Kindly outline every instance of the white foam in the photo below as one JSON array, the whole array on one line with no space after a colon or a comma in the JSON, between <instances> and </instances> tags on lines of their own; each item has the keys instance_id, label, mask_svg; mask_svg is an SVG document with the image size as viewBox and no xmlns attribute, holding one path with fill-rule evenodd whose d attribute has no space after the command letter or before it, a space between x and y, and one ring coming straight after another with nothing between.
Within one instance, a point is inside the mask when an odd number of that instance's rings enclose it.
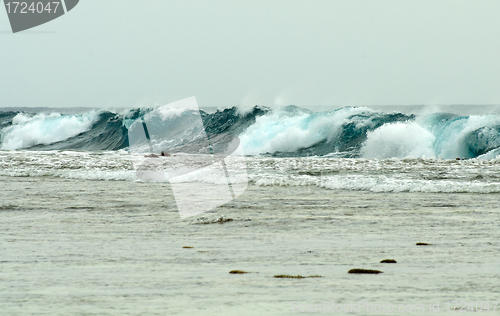
<instances>
[{"instance_id":1,"label":"white foam","mask_svg":"<svg viewBox=\"0 0 500 316\"><path fill-rule=\"evenodd\" d=\"M313 186L330 190L340 190L395 193L402 192L447 193L500 193L500 160L483 160L479 159L461 160L394 158L384 160L376 159L276 158L255 158L246 158L246 163L235 161L226 161L233 189L246 182L248 169L248 180L256 186L285 186L304 187ZM71 179L117 181L139 181L132 163L133 156L123 151L95 153L91 152L27 151L0 151L0 176L29 177L49 176ZM178 184L195 182L216 185L227 184L227 179L220 171L209 167L172 179L171 183Z\"/></svg>"},{"instance_id":2,"label":"white foam","mask_svg":"<svg viewBox=\"0 0 500 316\"><path fill-rule=\"evenodd\" d=\"M99 119L99 112L93 111L83 115L77 115L63 116L58 113L53 113L49 115L44 114L40 114L30 117L25 114L20 113L13 118L13 125L3 129L1 133L1 149L5 149L10 150L24 148L40 144L48 144L64 140L77 135L90 129L95 122Z\"/></svg>"},{"instance_id":3,"label":"white foam","mask_svg":"<svg viewBox=\"0 0 500 316\"><path fill-rule=\"evenodd\" d=\"M500 183L487 183L476 181L463 181L431 180L399 179L394 177L384 176L376 177L372 176L350 175L352 176L334 177L326 177L320 181L319 186L329 189L336 190L351 190L362 191L395 193L402 192L442 193L496 193L500 192Z\"/></svg>"},{"instance_id":4,"label":"white foam","mask_svg":"<svg viewBox=\"0 0 500 316\"><path fill-rule=\"evenodd\" d=\"M248 158L249 167L252 171L249 176L250 182L258 186L293 186L300 187L315 186L331 190L365 191L372 192L388 192L459 193L500 193L500 184L498 174L500 174L500 160L486 160L474 159L457 161L453 159L448 160L440 159L420 158L416 159L410 158L401 159L393 158L384 160L376 159L358 159L292 158L283 159L277 158L256 158Z\"/></svg>"},{"instance_id":5,"label":"white foam","mask_svg":"<svg viewBox=\"0 0 500 316\"><path fill-rule=\"evenodd\" d=\"M145 117L147 119L156 114L158 114L163 121L175 118L181 116L183 112L191 110L197 111L199 110L195 96L189 98L183 99L160 107L157 109L147 114Z\"/></svg>"},{"instance_id":6,"label":"white foam","mask_svg":"<svg viewBox=\"0 0 500 316\"><path fill-rule=\"evenodd\" d=\"M332 190L337 190L360 191L393 193L404 192L443 193L500 193L500 182L494 182L469 181L445 180L435 180L415 179L386 175L358 175L354 174L337 176L319 176L297 175L282 175L269 173L251 175L252 182L258 186L296 186L300 187L315 186Z\"/></svg>"},{"instance_id":7,"label":"white foam","mask_svg":"<svg viewBox=\"0 0 500 316\"><path fill-rule=\"evenodd\" d=\"M445 158L468 157L468 152L465 139L470 133L481 128L486 129L500 125L500 117L491 115L483 115L479 116L471 116L457 121L447 126L447 128L443 131L442 140L442 146L439 150L438 154ZM494 130L495 135L489 135L498 138L496 130Z\"/></svg>"},{"instance_id":8,"label":"white foam","mask_svg":"<svg viewBox=\"0 0 500 316\"><path fill-rule=\"evenodd\" d=\"M435 157L433 146L436 137L430 132L426 130L415 122L407 123L398 122L396 123L386 124L367 134L367 139L362 148L361 153L364 158L377 158L381 159L392 158L400 158L409 157L413 158L426 157Z\"/></svg>"},{"instance_id":9,"label":"white foam","mask_svg":"<svg viewBox=\"0 0 500 316\"><path fill-rule=\"evenodd\" d=\"M271 153L279 151L284 152L293 152L299 149L309 147L323 140L331 140L338 136L341 130L341 126L348 122L348 117L360 113L368 111L366 108L344 108L333 112L311 113L306 112L290 113L283 110L278 110L266 115L262 116L256 118L256 122L246 130L244 134L240 135L240 138L245 154L255 155L268 152Z\"/></svg>"}]
</instances>

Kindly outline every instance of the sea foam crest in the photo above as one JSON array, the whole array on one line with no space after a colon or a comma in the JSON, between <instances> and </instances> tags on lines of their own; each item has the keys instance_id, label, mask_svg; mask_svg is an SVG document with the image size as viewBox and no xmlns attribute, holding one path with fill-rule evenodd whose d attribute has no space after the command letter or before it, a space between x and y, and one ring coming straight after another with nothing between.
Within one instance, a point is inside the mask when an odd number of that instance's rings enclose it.
<instances>
[{"instance_id":1,"label":"sea foam crest","mask_svg":"<svg viewBox=\"0 0 500 316\"><path fill-rule=\"evenodd\" d=\"M433 134L414 122L408 123L403 123L399 122L384 125L373 131L368 133L366 141L361 151L361 155L366 158L376 158L383 159L397 157L403 158L406 157L435 157L433 146L436 138Z\"/></svg>"},{"instance_id":2,"label":"sea foam crest","mask_svg":"<svg viewBox=\"0 0 500 316\"><path fill-rule=\"evenodd\" d=\"M455 116L443 114L435 114L420 118L413 122L402 122L386 124L373 131L368 132L367 139L363 145L360 156L367 158L417 158L421 157L436 158L440 157L449 159L460 158L472 158L481 156L495 158L492 154L500 145L500 135L499 131L500 117L491 115L471 116ZM484 155L492 150L489 156Z\"/></svg>"},{"instance_id":3,"label":"sea foam crest","mask_svg":"<svg viewBox=\"0 0 500 316\"><path fill-rule=\"evenodd\" d=\"M128 130L145 122L152 137L151 144L155 150L166 150L170 152L185 152L194 148L205 148L200 141L205 133L211 137L211 145L223 147L224 139L211 136L215 135L233 135L239 137L245 154L281 157L304 157L308 156L348 158L417 158L421 157L454 159L459 158L495 159L500 153L500 115L461 116L449 113L434 113L422 115L406 114L397 112L387 113L366 108L348 107L322 112L314 112L294 106L279 108L254 107L252 111L243 114L236 108L230 108L210 113L196 110L187 104L174 107L146 108L133 109L122 113L103 111L92 111L85 114L63 115L58 113L48 114L31 114L15 112L0 112L0 149L13 149L30 148L34 150L116 150L128 148L130 142Z\"/></svg>"},{"instance_id":4,"label":"sea foam crest","mask_svg":"<svg viewBox=\"0 0 500 316\"><path fill-rule=\"evenodd\" d=\"M32 116L22 113L17 114L12 121L12 125L5 128L1 131L1 145L0 149L5 149L9 150L16 149L25 148L40 144L48 144L58 142L77 135L90 129L95 122L99 119L99 111L93 111L82 115L73 115L63 116L58 113L53 113L48 115L43 113Z\"/></svg>"},{"instance_id":5,"label":"sea foam crest","mask_svg":"<svg viewBox=\"0 0 500 316\"><path fill-rule=\"evenodd\" d=\"M366 108L345 108L334 111L314 113L295 107L286 107L263 116L257 117L256 122L245 131L240 137L245 153L253 155L265 153L284 152L294 152L299 149L309 147L323 141L331 141L338 137L341 132L341 127L349 122L351 116L372 111Z\"/></svg>"}]
</instances>

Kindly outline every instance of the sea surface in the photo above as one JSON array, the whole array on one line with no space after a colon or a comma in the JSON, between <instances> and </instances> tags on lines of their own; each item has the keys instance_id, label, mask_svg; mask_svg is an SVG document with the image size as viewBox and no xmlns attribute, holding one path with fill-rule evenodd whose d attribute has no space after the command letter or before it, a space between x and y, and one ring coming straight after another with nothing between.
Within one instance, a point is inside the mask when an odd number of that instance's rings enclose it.
<instances>
[{"instance_id":1,"label":"sea surface","mask_svg":"<svg viewBox=\"0 0 500 316\"><path fill-rule=\"evenodd\" d=\"M123 111L86 110L68 111L14 109L0 112L0 315L273 315L316 314L367 315L418 314L423 315L469 313L500 314L500 158L500 115L487 113L411 112L349 107L317 112L292 106L280 109L257 107L243 111L236 108L195 113L187 111L161 121L153 116L162 113L159 109L138 109ZM191 127L166 142L152 137L151 150L156 153L164 149L181 157L184 149L205 150L200 129L192 124L195 114L201 117L205 133L236 135L245 154L247 189L231 201L208 212L181 219L173 191L174 181L150 182L141 180L128 139L138 119L148 123L150 134L176 124ZM217 186L219 180L205 172L189 180ZM380 270L379 274L348 274L354 268ZM227 138L215 138L214 147L227 148ZM279 275L300 276L304 278L275 278ZM394 259L398 263L380 263L385 259ZM249 273L230 274L233 269Z\"/></svg>"}]
</instances>

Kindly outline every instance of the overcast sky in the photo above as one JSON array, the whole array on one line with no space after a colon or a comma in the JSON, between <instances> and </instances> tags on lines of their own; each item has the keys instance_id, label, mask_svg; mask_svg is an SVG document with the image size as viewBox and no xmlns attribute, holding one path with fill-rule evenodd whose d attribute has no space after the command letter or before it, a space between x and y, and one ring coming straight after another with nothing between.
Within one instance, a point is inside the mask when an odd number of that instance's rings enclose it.
<instances>
[{"instance_id":1,"label":"overcast sky","mask_svg":"<svg viewBox=\"0 0 500 316\"><path fill-rule=\"evenodd\" d=\"M446 1L266 0L175 0L124 1L120 0L82 0L75 8L60 18L24 32L12 34L5 9L0 8L0 107L36 106L49 107L124 107L160 105L195 95L200 106L267 105L331 105L500 104L500 1Z\"/></svg>"}]
</instances>

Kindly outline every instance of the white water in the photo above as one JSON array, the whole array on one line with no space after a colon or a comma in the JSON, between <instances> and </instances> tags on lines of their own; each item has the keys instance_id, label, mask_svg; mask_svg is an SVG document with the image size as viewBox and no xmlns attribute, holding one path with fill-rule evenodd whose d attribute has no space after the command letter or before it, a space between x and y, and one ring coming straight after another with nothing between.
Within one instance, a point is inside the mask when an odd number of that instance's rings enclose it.
<instances>
[{"instance_id":1,"label":"white water","mask_svg":"<svg viewBox=\"0 0 500 316\"><path fill-rule=\"evenodd\" d=\"M244 152L249 155L255 155L265 153L273 153L277 151L284 152L293 152L299 149L309 147L323 140L332 141L340 134L342 125L348 123L350 116L372 111L366 108L345 108L332 112L310 113L306 111L299 111L291 113L282 108L263 116L257 117L255 124L249 127L240 137Z\"/></svg>"},{"instance_id":2,"label":"white water","mask_svg":"<svg viewBox=\"0 0 500 316\"><path fill-rule=\"evenodd\" d=\"M415 121L393 123L387 122L375 129L384 119L389 119L384 113L365 108L350 107L324 112L312 112L296 107L275 108L274 110L256 118L256 122L239 135L245 154L252 155L280 152L292 153L325 141L330 153L323 151L316 153L312 147L310 155L342 156L342 152L336 151L338 147L358 155L357 149L361 148L360 157L381 159L392 158L470 158L491 150L489 154L481 156L487 159L495 158L500 146L500 115L452 116L444 119L440 113L423 114L417 117ZM63 115L57 113L29 115L21 113L14 117L12 126L7 127L0 131L1 137L0 149L12 150L62 141L89 130L99 117L99 111L93 111L85 114ZM173 127L172 133L160 137L161 141L153 139L153 145L159 147L168 147L199 136L203 129L201 119L195 121L180 117L187 110L194 108L195 100L191 98L179 101L177 106L168 105L156 109L145 115L146 122L154 117L158 119L151 127L158 125L157 133ZM131 120L124 118L124 126L131 126ZM366 140L363 135L368 128Z\"/></svg>"},{"instance_id":3,"label":"white water","mask_svg":"<svg viewBox=\"0 0 500 316\"><path fill-rule=\"evenodd\" d=\"M446 192L491 193L500 192L500 160L496 159L489 160L475 159L464 160L426 159L363 159L331 158L270 158L246 157L249 183L259 186L268 186L319 187L331 190L378 192ZM123 150L113 152L68 152L0 151L0 176L23 177L57 177L65 179L120 181L139 181L135 173L131 155ZM176 181L186 182L195 181L217 184L220 179L213 176L209 169L203 169L178 178ZM239 183L244 180L237 178L232 181Z\"/></svg>"},{"instance_id":4,"label":"white water","mask_svg":"<svg viewBox=\"0 0 500 316\"><path fill-rule=\"evenodd\" d=\"M431 133L413 121L412 123L396 123L386 124L373 131L368 133L366 142L364 144L361 153L364 158L376 158L380 159L393 158L403 158L408 157L417 158L422 157L435 158L433 147L436 137Z\"/></svg>"},{"instance_id":5,"label":"white water","mask_svg":"<svg viewBox=\"0 0 500 316\"><path fill-rule=\"evenodd\" d=\"M1 145L0 149L10 150L24 148L40 144L48 144L64 140L77 135L90 129L95 122L99 119L99 111L93 111L82 115L73 115L63 116L59 113L45 114L38 114L31 116L21 113L15 116L12 121L13 125L5 128L1 132Z\"/></svg>"}]
</instances>

